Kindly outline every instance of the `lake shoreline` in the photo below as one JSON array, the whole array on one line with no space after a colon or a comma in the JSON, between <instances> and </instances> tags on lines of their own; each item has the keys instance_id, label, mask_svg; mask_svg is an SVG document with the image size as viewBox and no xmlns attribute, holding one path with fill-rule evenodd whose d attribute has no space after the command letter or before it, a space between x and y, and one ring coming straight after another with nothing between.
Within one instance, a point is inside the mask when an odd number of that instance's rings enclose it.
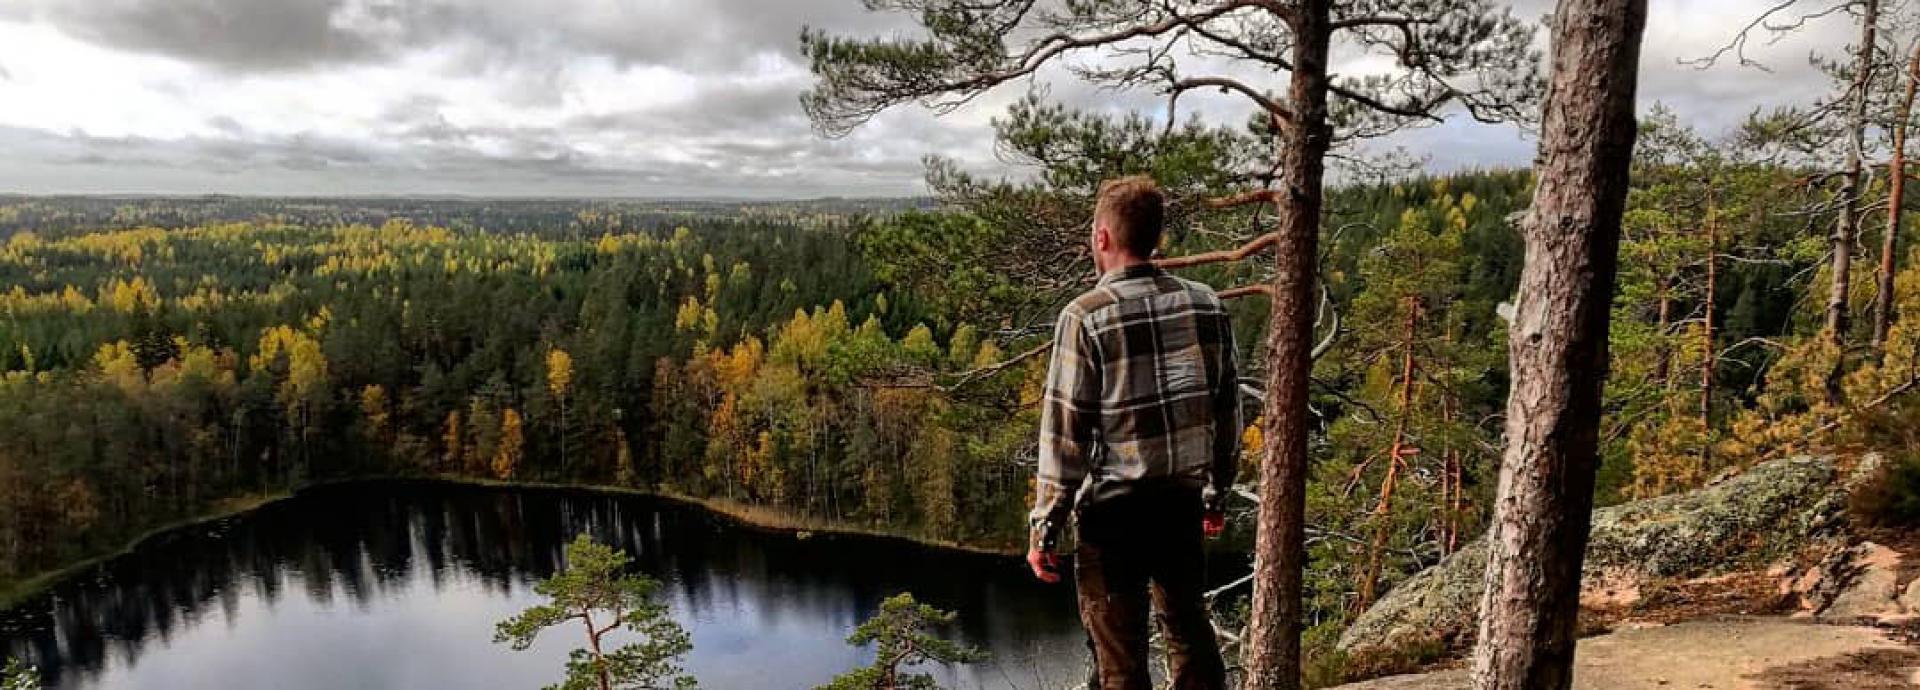
<instances>
[{"instance_id":1,"label":"lake shoreline","mask_svg":"<svg viewBox=\"0 0 1920 690\"><path fill-rule=\"evenodd\" d=\"M1024 547L1011 544L996 546L939 539L862 525L795 514L775 507L695 496L673 491L591 484L497 480L463 477L397 477L341 480L330 484L415 481L469 486L567 491L652 498L699 508L743 527L769 533L792 535L799 539L806 539L816 535L854 537L868 539L904 542L939 550L997 556L1019 557L1024 555Z\"/></svg>"},{"instance_id":2,"label":"lake shoreline","mask_svg":"<svg viewBox=\"0 0 1920 690\"><path fill-rule=\"evenodd\" d=\"M291 498L304 489L258 493L218 500L210 510L163 524L143 531L126 541L121 547L84 558L78 561L30 575L0 587L0 612L9 609L86 569L133 552L151 541L173 533L215 522L244 515Z\"/></svg>"},{"instance_id":3,"label":"lake shoreline","mask_svg":"<svg viewBox=\"0 0 1920 690\"><path fill-rule=\"evenodd\" d=\"M563 491L657 499L697 508L741 527L765 533L786 535L802 540L818 535L902 542L937 550L1003 557L1019 557L1024 551L1015 545L991 546L940 539L794 514L773 507L688 495L676 491L594 484L491 479L448 476L385 476L325 480L306 484L295 489L223 499L210 510L145 530L116 549L22 578L0 587L0 610L7 610L90 567L136 551L151 541L174 533L222 520L239 517L312 491L347 485L417 483L493 488Z\"/></svg>"}]
</instances>

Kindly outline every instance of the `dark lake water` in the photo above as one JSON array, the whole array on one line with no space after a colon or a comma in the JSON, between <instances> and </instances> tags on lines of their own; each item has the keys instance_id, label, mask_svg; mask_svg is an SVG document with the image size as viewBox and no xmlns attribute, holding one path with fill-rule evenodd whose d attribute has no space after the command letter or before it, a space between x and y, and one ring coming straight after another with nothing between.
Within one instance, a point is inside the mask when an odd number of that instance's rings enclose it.
<instances>
[{"instance_id":1,"label":"dark lake water","mask_svg":"<svg viewBox=\"0 0 1920 690\"><path fill-rule=\"evenodd\" d=\"M661 581L663 598L692 636L695 649L683 664L708 688L724 690L810 688L870 658L870 652L846 646L844 638L888 596L903 591L961 615L952 635L990 651L992 663L934 670L956 688L1059 688L1084 675L1085 649L1069 587L1035 584L1017 559L954 553L891 540L822 536L805 539L742 528L701 510L651 499L558 491L492 489L409 483L379 483L319 489L246 515L166 535L92 569L0 615L0 654L29 658L55 688L273 688L286 690L376 688L536 688L559 680L567 650L583 642L572 628L548 630L532 650L517 652L491 642L494 623L537 601L531 584L555 571L565 542L582 531L627 550L646 573Z\"/></svg>"}]
</instances>

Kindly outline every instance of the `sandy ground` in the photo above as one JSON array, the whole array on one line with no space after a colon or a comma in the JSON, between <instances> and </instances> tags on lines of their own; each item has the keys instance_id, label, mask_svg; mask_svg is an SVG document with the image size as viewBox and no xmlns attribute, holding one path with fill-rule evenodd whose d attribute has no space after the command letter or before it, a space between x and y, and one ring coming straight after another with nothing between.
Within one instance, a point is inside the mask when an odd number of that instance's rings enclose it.
<instances>
[{"instance_id":1,"label":"sandy ground","mask_svg":"<svg viewBox=\"0 0 1920 690\"><path fill-rule=\"evenodd\" d=\"M1724 690L1890 690L1898 688L1920 688L1920 649L1895 640L1891 631L1867 627L1823 625L1778 618L1751 618L1693 622L1623 631L1581 640L1578 647L1575 690L1707 689ZM1457 669L1425 674L1392 677L1339 687L1344 690L1447 690L1467 687L1466 671Z\"/></svg>"}]
</instances>

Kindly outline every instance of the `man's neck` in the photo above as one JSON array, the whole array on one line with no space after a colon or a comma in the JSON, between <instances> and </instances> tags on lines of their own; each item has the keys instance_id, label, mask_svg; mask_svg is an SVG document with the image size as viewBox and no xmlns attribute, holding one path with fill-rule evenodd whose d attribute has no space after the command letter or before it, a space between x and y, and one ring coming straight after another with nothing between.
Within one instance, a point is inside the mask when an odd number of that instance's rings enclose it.
<instances>
[{"instance_id":1,"label":"man's neck","mask_svg":"<svg viewBox=\"0 0 1920 690\"><path fill-rule=\"evenodd\" d=\"M1128 257L1120 260L1116 264L1108 267L1101 275L1101 282L1106 282L1132 269L1140 267L1150 267L1153 263L1147 259Z\"/></svg>"}]
</instances>

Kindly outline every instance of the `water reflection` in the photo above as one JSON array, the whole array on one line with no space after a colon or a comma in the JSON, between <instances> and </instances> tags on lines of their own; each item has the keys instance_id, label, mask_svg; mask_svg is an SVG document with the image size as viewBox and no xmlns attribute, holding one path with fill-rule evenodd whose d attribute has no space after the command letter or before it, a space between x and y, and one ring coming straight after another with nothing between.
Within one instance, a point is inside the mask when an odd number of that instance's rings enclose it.
<instances>
[{"instance_id":1,"label":"water reflection","mask_svg":"<svg viewBox=\"0 0 1920 690\"><path fill-rule=\"evenodd\" d=\"M696 649L686 665L710 689L807 688L866 660L842 640L886 595L909 590L928 603L962 612L957 635L994 653L990 664L941 672L961 687L1053 688L1082 673L1084 652L1069 589L1039 586L1023 576L1016 560L935 551L900 542L820 536L805 540L737 528L703 512L641 498L389 483L324 489L233 519L175 533L95 568L0 616L0 651L38 664L51 687L171 688L224 687L323 688L536 687L555 681L574 636L551 630L531 651L519 653L491 644L492 624L534 601L531 584L555 571L565 543L581 531L629 551L644 570L661 580L675 616L692 632Z\"/></svg>"}]
</instances>

